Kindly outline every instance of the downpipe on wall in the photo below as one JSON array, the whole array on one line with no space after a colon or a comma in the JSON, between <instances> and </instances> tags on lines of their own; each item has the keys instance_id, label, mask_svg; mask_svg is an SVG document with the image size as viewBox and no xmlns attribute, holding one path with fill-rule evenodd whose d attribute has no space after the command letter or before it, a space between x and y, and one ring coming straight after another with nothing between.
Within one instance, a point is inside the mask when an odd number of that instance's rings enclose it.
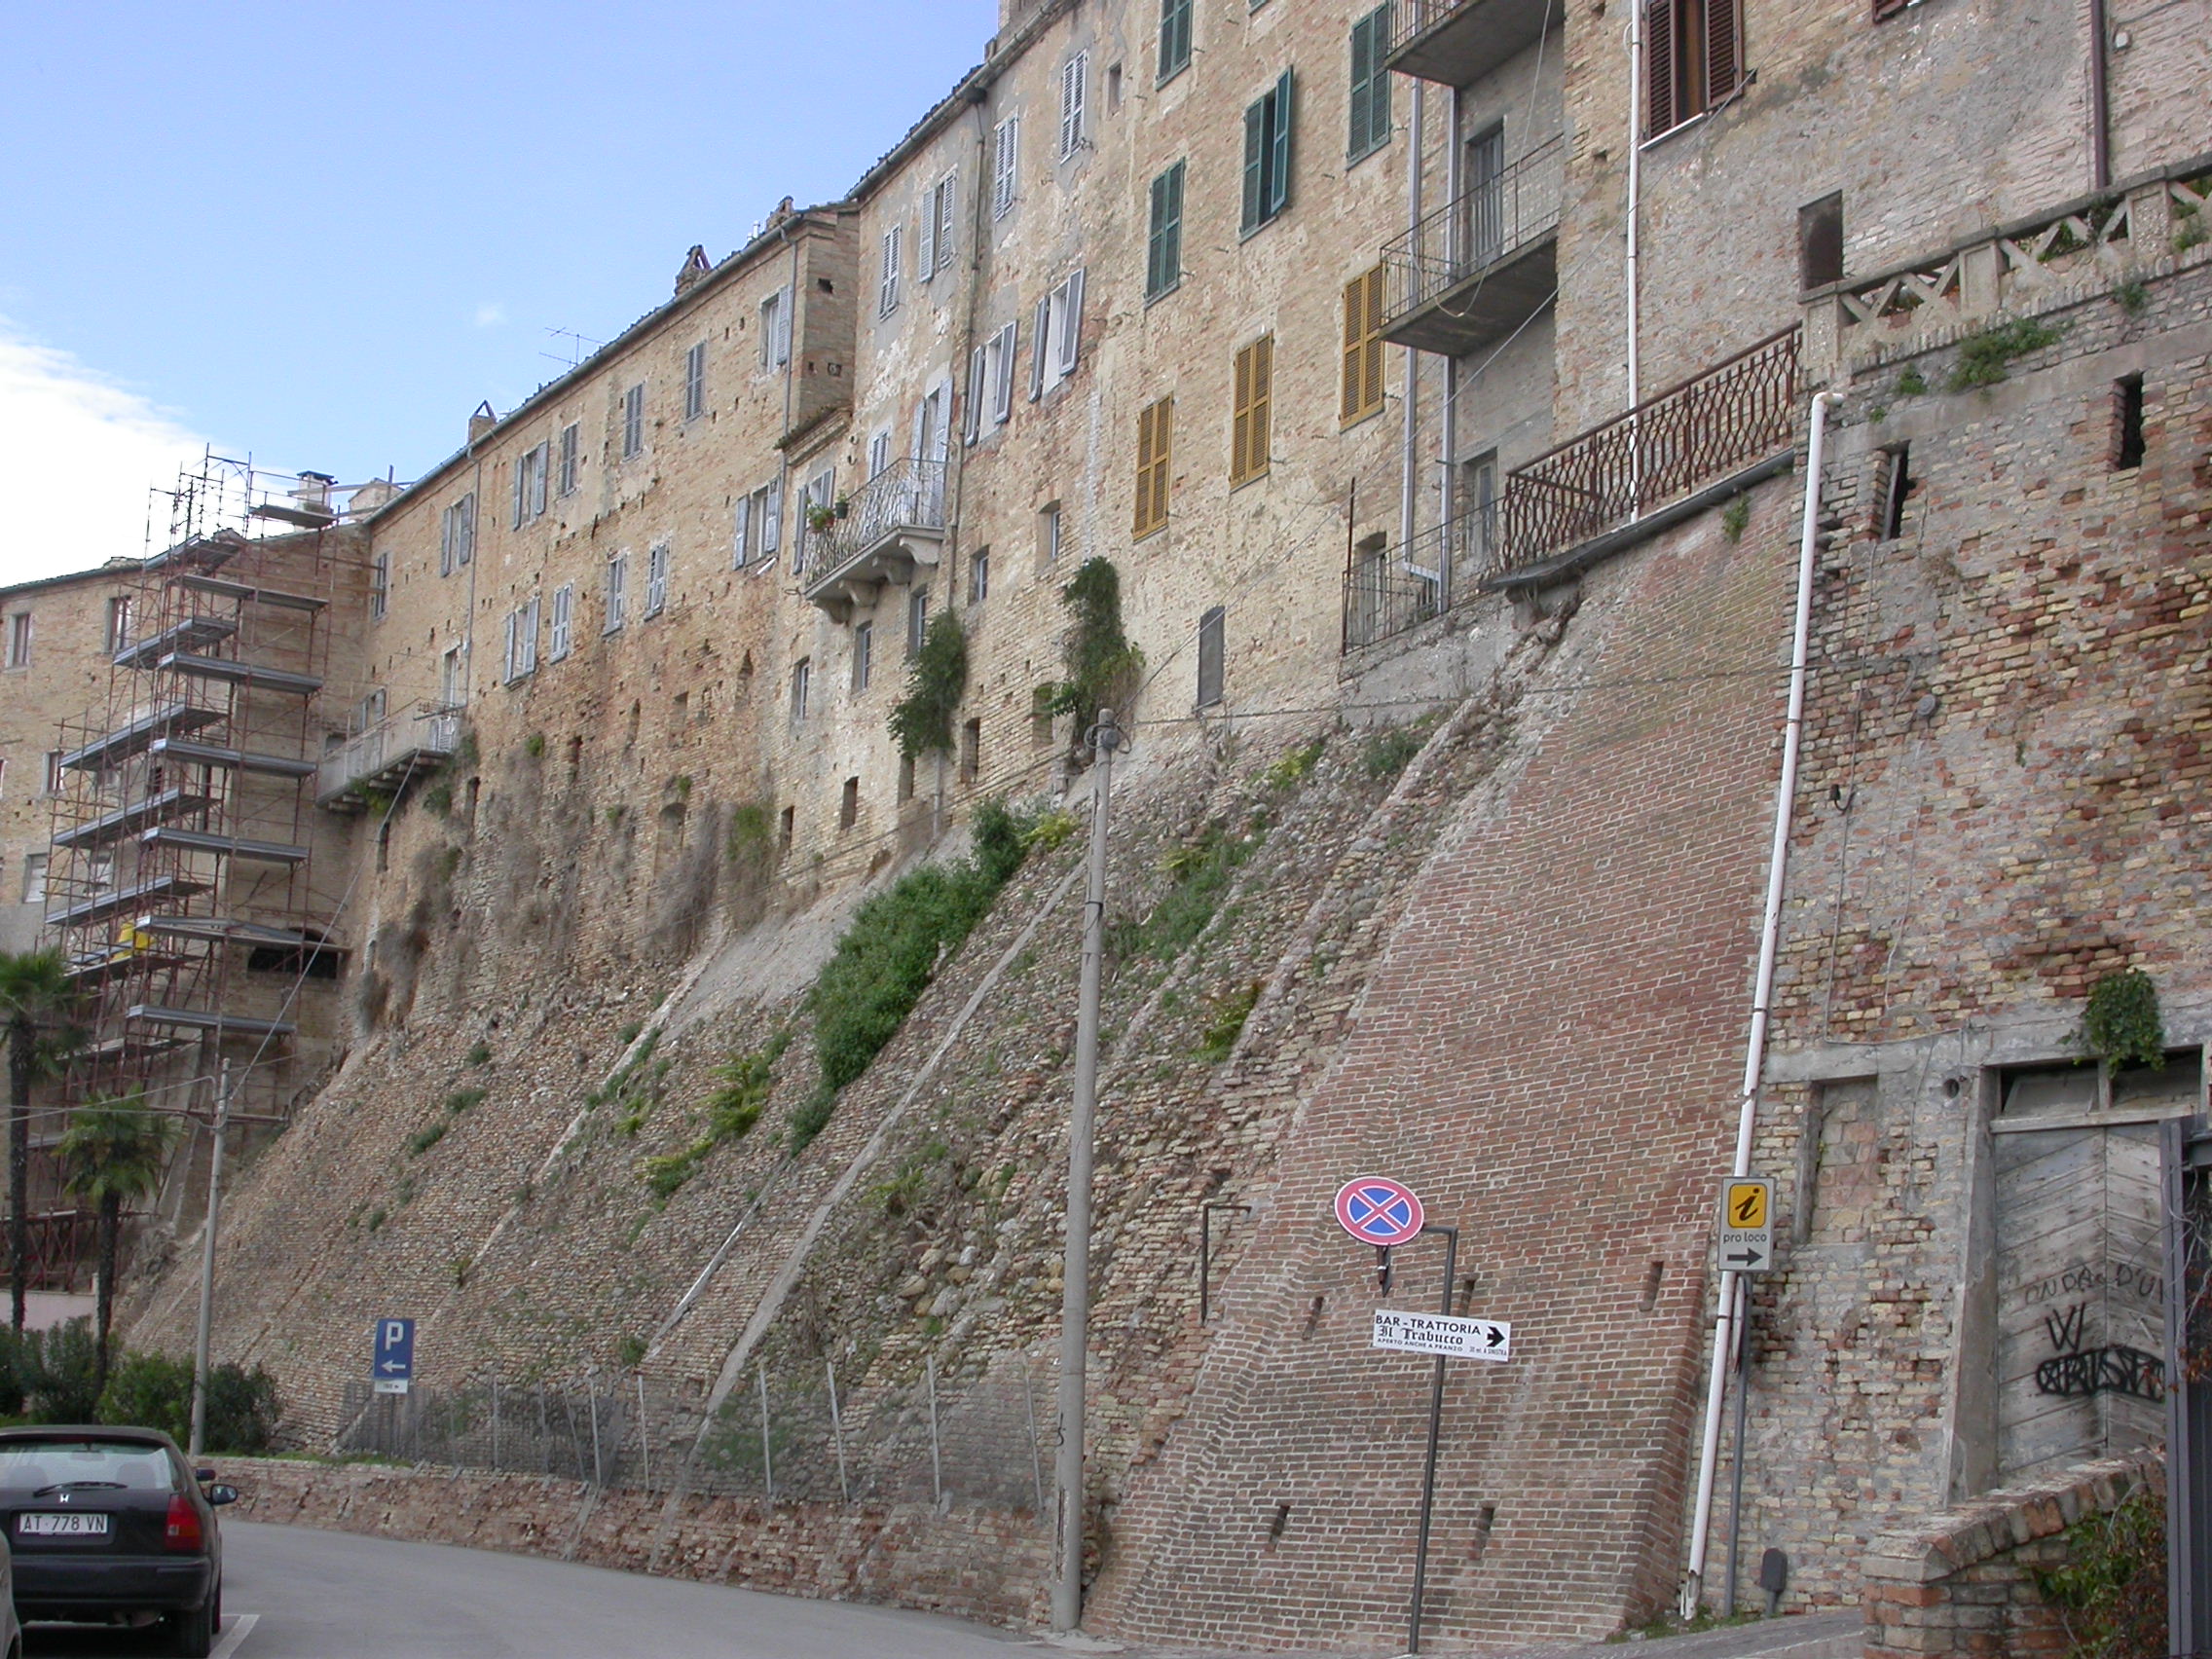
<instances>
[{"instance_id":1,"label":"downpipe on wall","mask_svg":"<svg viewBox=\"0 0 2212 1659\"><path fill-rule=\"evenodd\" d=\"M1750 1170L1768 1030L1794 797L1799 770L1809 658L1809 639L1827 416L1842 394L1826 389L1812 398L1784 755L1777 794L1752 1012L1748 1040L1732 1174L1743 1178ZM1702 1597L1718 1453L1718 1443L1729 1367L1741 1337L1746 1287L1743 1274L1724 1271L1719 1285L1688 1559L1680 1590L1679 1610L1684 1619L1694 1615Z\"/></svg>"}]
</instances>

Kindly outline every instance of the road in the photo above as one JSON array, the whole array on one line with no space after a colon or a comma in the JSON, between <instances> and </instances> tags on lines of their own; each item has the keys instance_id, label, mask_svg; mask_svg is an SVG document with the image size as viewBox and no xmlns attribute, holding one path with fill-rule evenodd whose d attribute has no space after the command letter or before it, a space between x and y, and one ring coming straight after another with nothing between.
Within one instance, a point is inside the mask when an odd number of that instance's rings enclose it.
<instances>
[{"instance_id":1,"label":"road","mask_svg":"<svg viewBox=\"0 0 2212 1659\"><path fill-rule=\"evenodd\" d=\"M349 1534L234 1522L225 1527L225 1624L214 1652L222 1659L599 1659L645 1654L659 1659L1014 1659L1025 1639L959 1621L860 1604L803 1600L528 1558ZM49 1628L32 1630L25 1658L115 1659L168 1651L159 1633L137 1636Z\"/></svg>"}]
</instances>

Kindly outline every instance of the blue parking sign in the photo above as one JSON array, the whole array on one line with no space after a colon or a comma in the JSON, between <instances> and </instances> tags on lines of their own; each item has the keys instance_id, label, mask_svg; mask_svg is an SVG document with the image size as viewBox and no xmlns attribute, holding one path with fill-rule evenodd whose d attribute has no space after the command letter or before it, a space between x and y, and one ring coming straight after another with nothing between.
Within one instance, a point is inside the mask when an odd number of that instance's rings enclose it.
<instances>
[{"instance_id":1,"label":"blue parking sign","mask_svg":"<svg viewBox=\"0 0 2212 1659\"><path fill-rule=\"evenodd\" d=\"M387 1318L378 1320L374 1328L372 1367L374 1392L403 1394L409 1391L412 1374L415 1321L410 1318Z\"/></svg>"}]
</instances>

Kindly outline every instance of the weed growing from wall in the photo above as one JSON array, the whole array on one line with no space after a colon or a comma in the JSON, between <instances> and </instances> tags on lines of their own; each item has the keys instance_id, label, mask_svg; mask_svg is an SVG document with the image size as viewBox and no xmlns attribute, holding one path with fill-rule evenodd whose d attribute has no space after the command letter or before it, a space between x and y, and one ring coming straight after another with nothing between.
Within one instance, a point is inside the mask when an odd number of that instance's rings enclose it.
<instances>
[{"instance_id":1,"label":"weed growing from wall","mask_svg":"<svg viewBox=\"0 0 2212 1659\"><path fill-rule=\"evenodd\" d=\"M1265 840L1265 822L1257 819L1246 832L1234 834L1221 825L1209 825L1197 840L1174 849L1163 858L1161 866L1171 885L1142 922L1117 930L1116 954L1124 955L1147 954L1163 963L1171 961L1200 936L1211 922L1235 871Z\"/></svg>"},{"instance_id":2,"label":"weed growing from wall","mask_svg":"<svg viewBox=\"0 0 2212 1659\"><path fill-rule=\"evenodd\" d=\"M1369 739L1362 752L1362 765L1369 779L1378 783L1395 779L1419 752L1426 742L1435 721L1423 720L1379 732Z\"/></svg>"},{"instance_id":3,"label":"weed growing from wall","mask_svg":"<svg viewBox=\"0 0 2212 1659\"><path fill-rule=\"evenodd\" d=\"M1211 1064L1220 1064L1228 1059L1262 991L1262 982L1256 979L1217 994L1208 999L1210 1017L1203 1031L1198 1051L1200 1057Z\"/></svg>"},{"instance_id":4,"label":"weed growing from wall","mask_svg":"<svg viewBox=\"0 0 2212 1659\"><path fill-rule=\"evenodd\" d=\"M1739 495L1729 501L1722 511L1720 519L1720 528L1725 538L1732 544L1739 542L1750 521L1750 503L1748 496Z\"/></svg>"},{"instance_id":5,"label":"weed growing from wall","mask_svg":"<svg viewBox=\"0 0 2212 1659\"><path fill-rule=\"evenodd\" d=\"M827 1125L841 1088L861 1076L897 1032L942 962L955 953L1027 855L1030 825L996 798L977 806L972 826L974 848L971 858L920 866L861 905L809 994L822 1080L816 1090L794 1109L787 1124L787 1147L795 1156Z\"/></svg>"},{"instance_id":6,"label":"weed growing from wall","mask_svg":"<svg viewBox=\"0 0 2212 1659\"><path fill-rule=\"evenodd\" d=\"M790 1044L790 1032L780 1032L761 1050L743 1053L715 1069L718 1086L706 1102L706 1122L700 1136L675 1153L645 1159L640 1169L656 1201L663 1204L694 1175L717 1147L745 1138L757 1124L771 1096L775 1082L774 1067Z\"/></svg>"},{"instance_id":7,"label":"weed growing from wall","mask_svg":"<svg viewBox=\"0 0 2212 1659\"><path fill-rule=\"evenodd\" d=\"M1119 572L1110 560L1095 556L1084 562L1060 594L1073 621L1062 650L1067 679L1042 687L1042 708L1051 715L1073 714L1078 743L1091 728L1102 706L1120 707L1124 712L1144 669L1144 655L1127 639L1123 626Z\"/></svg>"},{"instance_id":8,"label":"weed growing from wall","mask_svg":"<svg viewBox=\"0 0 2212 1659\"><path fill-rule=\"evenodd\" d=\"M2114 1070L2159 1067L2164 1064L2165 1038L2157 988L2148 975L2132 969L2106 975L2090 990L2079 1036L2080 1045Z\"/></svg>"},{"instance_id":9,"label":"weed growing from wall","mask_svg":"<svg viewBox=\"0 0 2212 1659\"><path fill-rule=\"evenodd\" d=\"M1323 753L1326 738L1316 737L1308 744L1291 749L1267 769L1264 780L1270 791L1283 793L1296 787L1311 774Z\"/></svg>"},{"instance_id":10,"label":"weed growing from wall","mask_svg":"<svg viewBox=\"0 0 2212 1659\"><path fill-rule=\"evenodd\" d=\"M1910 365L1901 373L1897 385L1897 395L1901 398L1925 394L1929 388L1927 382L1918 365Z\"/></svg>"},{"instance_id":11,"label":"weed growing from wall","mask_svg":"<svg viewBox=\"0 0 2212 1659\"><path fill-rule=\"evenodd\" d=\"M2013 360L2057 343L2064 330L2037 318L2019 318L1994 327L1963 340L1947 387L1953 393L2003 383L2009 376L2009 366Z\"/></svg>"},{"instance_id":12,"label":"weed growing from wall","mask_svg":"<svg viewBox=\"0 0 2212 1659\"><path fill-rule=\"evenodd\" d=\"M894 706L889 717L889 729L904 758L911 760L929 753L949 752L953 747L953 718L967 684L968 651L964 629L956 614L947 609L931 621L909 668L905 695Z\"/></svg>"}]
</instances>

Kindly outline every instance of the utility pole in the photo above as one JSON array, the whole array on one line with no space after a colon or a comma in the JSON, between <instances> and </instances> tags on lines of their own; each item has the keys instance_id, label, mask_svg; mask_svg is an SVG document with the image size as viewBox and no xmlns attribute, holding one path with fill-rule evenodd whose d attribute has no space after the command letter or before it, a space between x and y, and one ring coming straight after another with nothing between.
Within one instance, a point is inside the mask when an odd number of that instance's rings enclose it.
<instances>
[{"instance_id":1,"label":"utility pole","mask_svg":"<svg viewBox=\"0 0 2212 1659\"><path fill-rule=\"evenodd\" d=\"M196 1460L203 1455L208 1376L212 1295L225 1136L232 1095L229 1060L220 1061L203 1244L188 1456Z\"/></svg>"},{"instance_id":2,"label":"utility pole","mask_svg":"<svg viewBox=\"0 0 2212 1659\"><path fill-rule=\"evenodd\" d=\"M1085 1498L1086 1374L1089 1309L1088 1263L1109 804L1113 756L1122 739L1112 710L1100 709L1089 740L1096 756L1087 897L1084 923L1066 1208L1061 1349L1057 1406L1055 1571L1051 1594L1051 1625L1055 1632L1075 1631L1081 1622Z\"/></svg>"}]
</instances>

